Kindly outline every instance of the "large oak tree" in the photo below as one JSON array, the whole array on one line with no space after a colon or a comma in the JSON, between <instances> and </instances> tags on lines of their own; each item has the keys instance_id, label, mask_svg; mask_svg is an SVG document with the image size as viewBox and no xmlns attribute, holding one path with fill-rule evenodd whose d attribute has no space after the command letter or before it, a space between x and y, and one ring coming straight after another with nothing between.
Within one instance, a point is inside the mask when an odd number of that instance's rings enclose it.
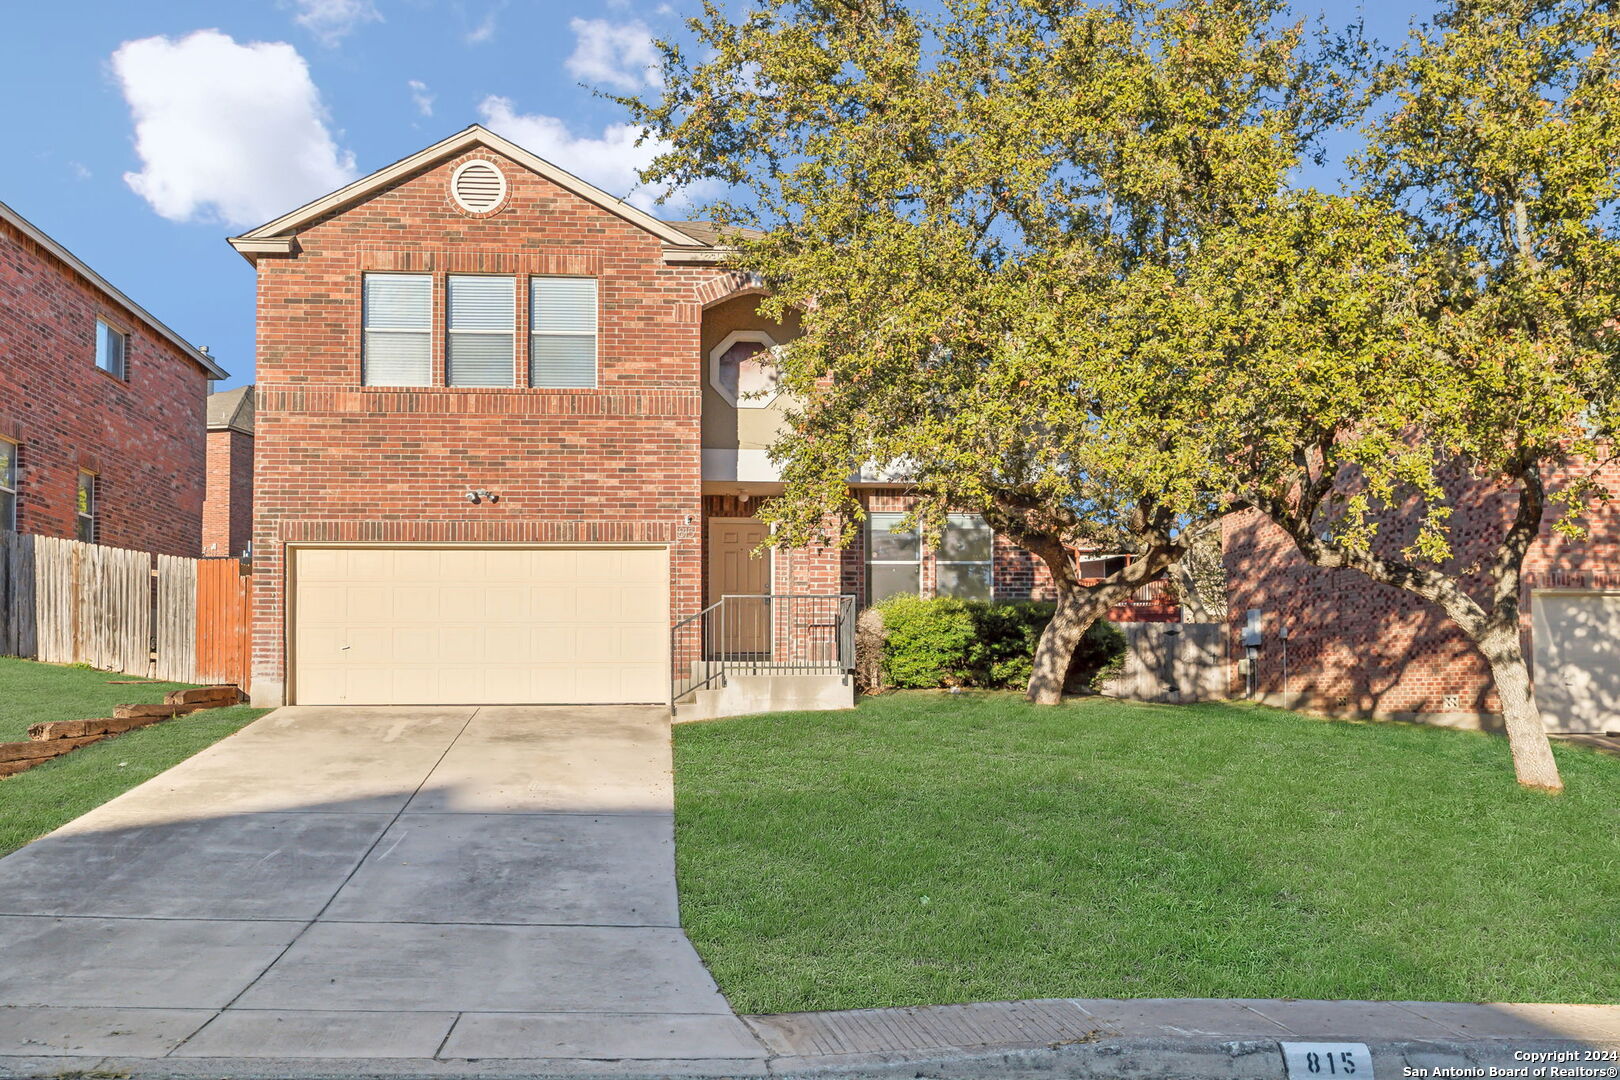
<instances>
[{"instance_id":1,"label":"large oak tree","mask_svg":"<svg viewBox=\"0 0 1620 1080\"><path fill-rule=\"evenodd\" d=\"M643 178L677 184L719 180L737 193L713 208L721 222L763 230L757 239L738 234L737 266L761 274L771 289L764 311L801 310L805 334L779 351L784 387L801 403L776 447L786 490L765 509L781 543L848 542L861 519L848 485L853 468L903 476L919 498L917 518L931 532L948 509L974 511L1046 563L1058 591L1058 608L1039 645L1029 692L1035 702L1057 702L1073 648L1090 622L1131 591L1161 576L1226 506L1226 477L1156 371L1137 375L1120 366L1122 285L1154 270L1173 279L1204 240L1280 194L1319 130L1352 102L1356 51L1329 47L1270 0L1090 4L1071 0L953 0L918 11L888 0L758 0L737 17L715 2L690 23L691 45L665 44L661 99L625 102L667 147ZM1067 553L1070 542L1135 553L1136 560L1098 584L1082 584ZM1128 426L1109 414L1128 409Z\"/></svg>"}]
</instances>

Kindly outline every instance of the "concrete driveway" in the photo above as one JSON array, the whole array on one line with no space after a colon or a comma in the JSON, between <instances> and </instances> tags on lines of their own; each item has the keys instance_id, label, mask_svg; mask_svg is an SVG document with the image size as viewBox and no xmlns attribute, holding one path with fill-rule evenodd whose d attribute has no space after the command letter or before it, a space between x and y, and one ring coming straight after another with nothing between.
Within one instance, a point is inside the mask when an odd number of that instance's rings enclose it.
<instances>
[{"instance_id":1,"label":"concrete driveway","mask_svg":"<svg viewBox=\"0 0 1620 1080\"><path fill-rule=\"evenodd\" d=\"M727 1005L679 927L674 877L668 713L657 707L310 708L285 708L0 862L0 1054L194 1058L632 1059L749 1072L761 1069L765 1052Z\"/></svg>"}]
</instances>

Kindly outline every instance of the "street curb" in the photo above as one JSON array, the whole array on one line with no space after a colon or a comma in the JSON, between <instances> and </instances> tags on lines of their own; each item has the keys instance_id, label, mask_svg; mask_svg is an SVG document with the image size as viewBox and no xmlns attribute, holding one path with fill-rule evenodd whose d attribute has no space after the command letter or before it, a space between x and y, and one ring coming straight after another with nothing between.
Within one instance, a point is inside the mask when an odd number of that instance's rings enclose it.
<instances>
[{"instance_id":1,"label":"street curb","mask_svg":"<svg viewBox=\"0 0 1620 1080\"><path fill-rule=\"evenodd\" d=\"M778 1056L764 1060L656 1061L618 1060L241 1059L130 1059L75 1057L0 1057L0 1076L10 1080L196 1080L229 1076L230 1080L413 1080L444 1077L460 1080L539 1080L598 1076L622 1078L703 1077L858 1078L947 1080L1287 1080L1278 1039L1185 1039L1108 1037L1091 1042L1057 1046L812 1057ZM1536 1070L1590 1068L1589 1080L1619 1075L1616 1061L1531 1062L1515 1054L1620 1050L1620 1041L1482 1039L1462 1041L1368 1041L1377 1080L1490 1076L1489 1069L1524 1069L1527 1077L1555 1078L1575 1074Z\"/></svg>"},{"instance_id":2,"label":"street curb","mask_svg":"<svg viewBox=\"0 0 1620 1080\"><path fill-rule=\"evenodd\" d=\"M1086 1043L1019 1050L984 1048L975 1051L902 1055L853 1055L813 1059L777 1057L769 1062L772 1077L911 1077L953 1080L981 1077L1053 1080L1104 1078L1111 1080L1287 1080L1279 1039L1182 1039L1109 1037ZM1531 1078L1540 1066L1515 1057L1516 1053L1581 1053L1595 1049L1620 1049L1620 1041L1605 1044L1570 1040L1379 1041L1338 1039L1334 1042L1361 1041L1370 1048L1377 1079L1468 1076L1475 1070L1528 1068ZM1585 1064L1616 1076L1617 1061L1568 1062L1564 1066Z\"/></svg>"}]
</instances>

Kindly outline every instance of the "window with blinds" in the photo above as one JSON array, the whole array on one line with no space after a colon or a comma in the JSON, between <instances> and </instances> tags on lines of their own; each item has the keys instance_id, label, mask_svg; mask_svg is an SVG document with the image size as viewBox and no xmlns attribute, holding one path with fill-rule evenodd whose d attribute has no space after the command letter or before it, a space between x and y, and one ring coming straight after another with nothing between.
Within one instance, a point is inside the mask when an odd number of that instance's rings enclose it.
<instances>
[{"instance_id":1,"label":"window with blinds","mask_svg":"<svg viewBox=\"0 0 1620 1080\"><path fill-rule=\"evenodd\" d=\"M596 279L576 277L536 277L531 279L530 311L530 385L536 387L569 388L591 388L597 385L598 292Z\"/></svg>"},{"instance_id":2,"label":"window with blinds","mask_svg":"<svg viewBox=\"0 0 1620 1080\"><path fill-rule=\"evenodd\" d=\"M432 281L430 275L368 274L363 278L363 338L362 383L374 386L427 386L432 384Z\"/></svg>"},{"instance_id":3,"label":"window with blinds","mask_svg":"<svg viewBox=\"0 0 1620 1080\"><path fill-rule=\"evenodd\" d=\"M446 371L447 385L459 387L511 387L515 385L515 278L479 275L450 275L447 279L447 310Z\"/></svg>"}]
</instances>

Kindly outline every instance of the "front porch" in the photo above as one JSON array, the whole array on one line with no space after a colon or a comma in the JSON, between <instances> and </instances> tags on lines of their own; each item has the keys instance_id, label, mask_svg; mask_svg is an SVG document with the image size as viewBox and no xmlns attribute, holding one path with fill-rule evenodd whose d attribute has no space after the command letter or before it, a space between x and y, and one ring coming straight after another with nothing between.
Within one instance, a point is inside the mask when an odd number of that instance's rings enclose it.
<instances>
[{"instance_id":1,"label":"front porch","mask_svg":"<svg viewBox=\"0 0 1620 1080\"><path fill-rule=\"evenodd\" d=\"M778 710L845 708L852 706L856 598L850 594L723 594L698 613L677 622L672 629L671 652L673 663L672 699L678 720Z\"/></svg>"}]
</instances>

